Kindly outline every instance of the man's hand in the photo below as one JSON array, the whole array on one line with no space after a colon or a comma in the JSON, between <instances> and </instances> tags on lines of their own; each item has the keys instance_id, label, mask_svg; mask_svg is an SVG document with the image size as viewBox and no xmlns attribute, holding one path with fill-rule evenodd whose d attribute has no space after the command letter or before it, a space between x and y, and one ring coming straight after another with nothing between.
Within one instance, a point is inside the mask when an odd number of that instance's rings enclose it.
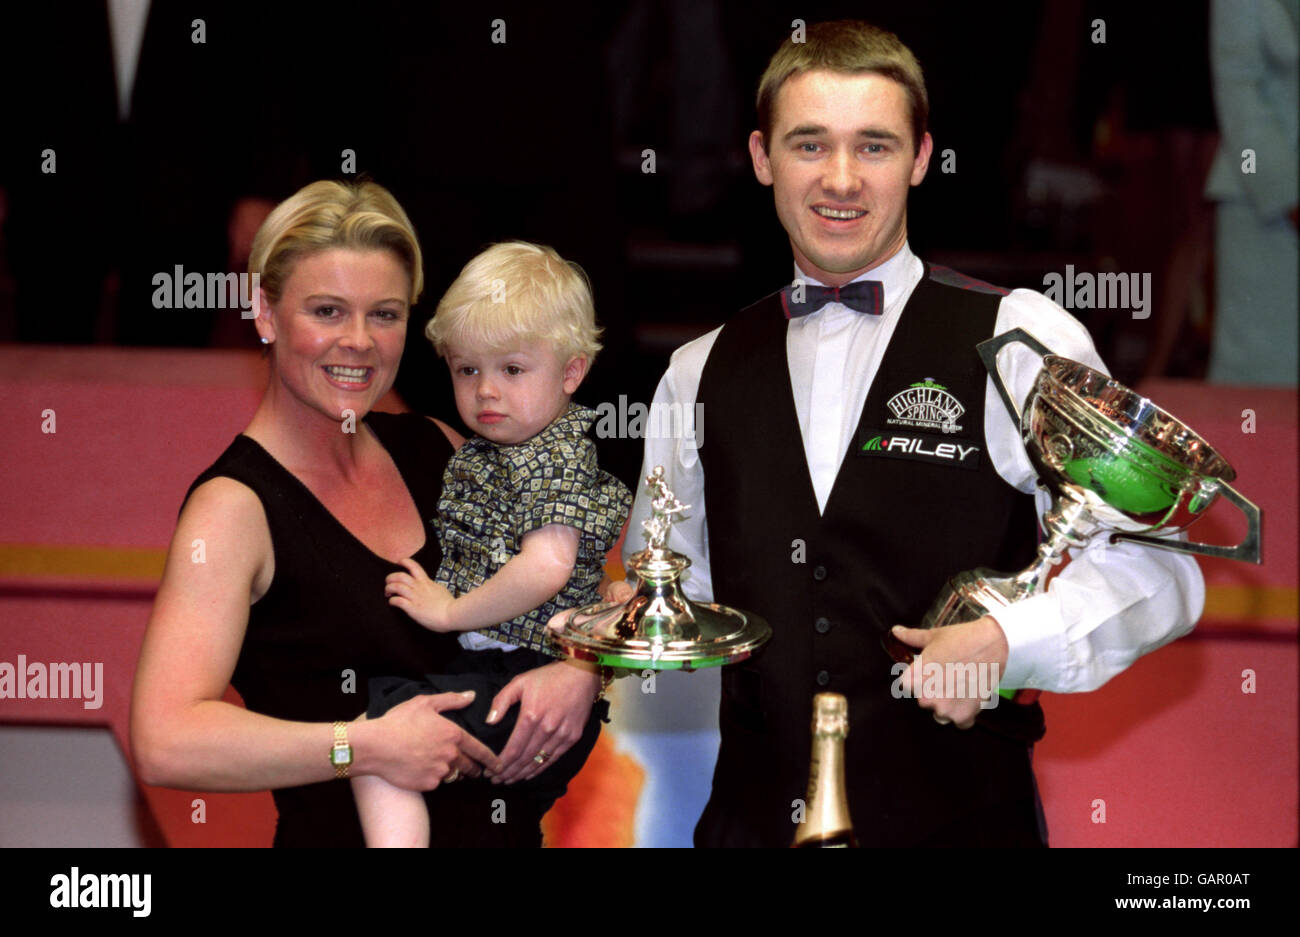
<instances>
[{"instance_id":1,"label":"man's hand","mask_svg":"<svg viewBox=\"0 0 1300 937\"><path fill-rule=\"evenodd\" d=\"M566 752L583 734L600 682L599 673L567 662L558 661L528 671L513 678L492 701L488 722L494 725L516 702L521 706L515 727L500 757L501 771L493 773L493 783L511 783L532 778Z\"/></svg>"},{"instance_id":2,"label":"man's hand","mask_svg":"<svg viewBox=\"0 0 1300 937\"><path fill-rule=\"evenodd\" d=\"M389 597L390 604L401 609L421 625L435 632L445 632L455 630L450 623L450 611L454 598L446 588L432 581L422 567L411 558L400 561L410 571L390 573L385 582L385 595Z\"/></svg>"},{"instance_id":3,"label":"man's hand","mask_svg":"<svg viewBox=\"0 0 1300 937\"><path fill-rule=\"evenodd\" d=\"M1008 646L1005 635L995 619L985 616L976 621L933 629L908 628L897 624L892 630L893 635L910 646L921 649L906 672L901 675L901 690L916 699L921 707L932 711L936 721L942 724L952 723L962 730L972 727L981 709L980 703L997 690L997 682L1006 666ZM981 685L989 690L988 694L980 695ZM937 687L941 691L936 695L926 695ZM974 670L962 665L975 664ZM986 674L980 674L980 668L986 668Z\"/></svg>"}]
</instances>

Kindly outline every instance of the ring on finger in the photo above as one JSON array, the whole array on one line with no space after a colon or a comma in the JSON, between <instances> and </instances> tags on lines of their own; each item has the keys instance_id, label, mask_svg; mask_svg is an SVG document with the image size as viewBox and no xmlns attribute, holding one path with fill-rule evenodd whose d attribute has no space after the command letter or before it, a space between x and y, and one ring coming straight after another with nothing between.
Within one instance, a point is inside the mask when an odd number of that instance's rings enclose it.
<instances>
[{"instance_id":1,"label":"ring on finger","mask_svg":"<svg viewBox=\"0 0 1300 937\"><path fill-rule=\"evenodd\" d=\"M550 756L546 751L540 750L533 758L534 762L540 765L545 763Z\"/></svg>"},{"instance_id":2,"label":"ring on finger","mask_svg":"<svg viewBox=\"0 0 1300 937\"><path fill-rule=\"evenodd\" d=\"M953 721L936 713L932 716L936 722L941 725L948 725Z\"/></svg>"},{"instance_id":3,"label":"ring on finger","mask_svg":"<svg viewBox=\"0 0 1300 937\"><path fill-rule=\"evenodd\" d=\"M456 781L460 778L461 774L459 769L453 769L450 774L445 777L445 783L452 783Z\"/></svg>"}]
</instances>

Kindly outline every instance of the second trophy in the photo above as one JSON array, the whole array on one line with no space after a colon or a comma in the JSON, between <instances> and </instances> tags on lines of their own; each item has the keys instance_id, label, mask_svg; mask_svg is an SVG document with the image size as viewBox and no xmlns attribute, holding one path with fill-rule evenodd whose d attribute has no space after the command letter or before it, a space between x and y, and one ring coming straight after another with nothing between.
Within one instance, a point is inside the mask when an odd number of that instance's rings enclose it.
<instances>
[{"instance_id":1,"label":"second trophy","mask_svg":"<svg viewBox=\"0 0 1300 937\"><path fill-rule=\"evenodd\" d=\"M1056 356L1024 330L1017 329L978 344L978 350L1011 417L1019 425L1027 453L1054 502L1042 520L1043 536L1035 563L1015 575L980 568L952 576L918 627L931 628L968 622L1043 591L1051 571L1071 547L1082 547L1098 535L1163 549L1260 563L1260 510L1231 487L1236 471L1207 443L1180 420L1108 376L1071 359ZM1203 514L1221 494L1247 518L1247 532L1241 543L1228 547L1169 538ZM997 352L1012 342L1022 342L1045 357L1022 413L1018 411L997 366ZM887 633L883 639L889 654L899 662L911 662L914 650Z\"/></svg>"}]
</instances>

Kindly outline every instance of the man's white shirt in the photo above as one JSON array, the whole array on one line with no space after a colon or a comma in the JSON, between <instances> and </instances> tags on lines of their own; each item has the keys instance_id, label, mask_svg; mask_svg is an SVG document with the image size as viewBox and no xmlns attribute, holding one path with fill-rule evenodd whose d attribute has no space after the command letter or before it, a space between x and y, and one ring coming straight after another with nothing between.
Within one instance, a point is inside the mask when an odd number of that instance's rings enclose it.
<instances>
[{"instance_id":1,"label":"man's white shirt","mask_svg":"<svg viewBox=\"0 0 1300 937\"><path fill-rule=\"evenodd\" d=\"M993 613L1007 636L1009 655L1001 685L1072 693L1096 688L1129 666L1136 658L1189 632L1199 617L1204 603L1204 583L1194 557L1129 543L1107 544L1104 536L1071 553L1071 561L1053 578L1048 591ZM864 315L835 302L788 323L786 350L790 382L808 469L820 512L824 510L842 461L857 431L863 405L905 305L925 270L907 244L892 258L857 279L881 280L885 291L881 316ZM662 464L668 486L691 509L676 518L667 546L693 560L683 579L684 592L696 601L712 601L703 470L694 438L647 434L642 476ZM1105 371L1086 330L1063 309L1037 292L1020 289L1001 299L994 334L1022 327L1053 352ZM992 465L1001 478L1023 492L1034 492L1036 475L1014 423L990 379L986 386L984 439ZM657 389L652 411L693 413L702 371L720 328L677 349ZM1015 342L1001 350L998 365L1018 406L1023 406L1042 363L1038 354ZM625 559L644 547L642 522L650 515L649 498L639 485L624 550ZM708 425L727 419L726 413L704 413L698 431L699 445L708 446ZM1050 498L1039 488L1036 500L1040 516L1050 505ZM784 382L785 373L759 377ZM796 277L817 284L796 268Z\"/></svg>"}]
</instances>

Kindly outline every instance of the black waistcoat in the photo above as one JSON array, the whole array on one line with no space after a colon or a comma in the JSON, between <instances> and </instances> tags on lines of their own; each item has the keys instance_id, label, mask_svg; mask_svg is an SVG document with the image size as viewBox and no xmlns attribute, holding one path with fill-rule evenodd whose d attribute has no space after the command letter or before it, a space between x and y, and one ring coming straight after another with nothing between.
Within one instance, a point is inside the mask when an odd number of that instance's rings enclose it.
<instances>
[{"instance_id":1,"label":"black waistcoat","mask_svg":"<svg viewBox=\"0 0 1300 937\"><path fill-rule=\"evenodd\" d=\"M989 460L984 434L986 373L973 346L993 334L1000 295L928 265L897 324L822 515L818 513L793 399L786 353L787 322L777 293L744 310L721 330L703 370L698 395L711 426L701 451L712 579L715 601L760 613L773 625L773 640L750 660L723 669L722 738L711 798L695 834L700 845L784 845L792 841L794 800L805 796L813 694L822 691L842 692L850 701L845 780L858 841L866 845L916 844L999 804L1034 801L1028 747L991 732L940 726L915 701L890 695L896 678L878 637L894 624L916 624L950 575L980 566L1011 572L1028 566L1035 549L1034 501L1000 479Z\"/></svg>"}]
</instances>

